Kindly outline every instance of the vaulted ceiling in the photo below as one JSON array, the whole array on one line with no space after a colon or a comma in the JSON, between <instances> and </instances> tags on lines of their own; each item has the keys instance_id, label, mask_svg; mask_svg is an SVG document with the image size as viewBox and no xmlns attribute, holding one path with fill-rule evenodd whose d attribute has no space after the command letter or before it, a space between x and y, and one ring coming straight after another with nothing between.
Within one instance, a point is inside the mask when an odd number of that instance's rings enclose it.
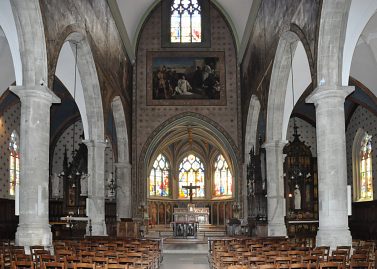
<instances>
[{"instance_id":1,"label":"vaulted ceiling","mask_svg":"<svg viewBox=\"0 0 377 269\"><path fill-rule=\"evenodd\" d=\"M114 17L124 44L131 59L133 59L138 35L141 28L150 11L158 4L162 1L160 0L107 0ZM251 26L258 10L261 0L239 0L235 1L223 0L212 0L212 3L218 7L222 11L234 33L236 43L240 52L244 50L251 30Z\"/></svg>"}]
</instances>

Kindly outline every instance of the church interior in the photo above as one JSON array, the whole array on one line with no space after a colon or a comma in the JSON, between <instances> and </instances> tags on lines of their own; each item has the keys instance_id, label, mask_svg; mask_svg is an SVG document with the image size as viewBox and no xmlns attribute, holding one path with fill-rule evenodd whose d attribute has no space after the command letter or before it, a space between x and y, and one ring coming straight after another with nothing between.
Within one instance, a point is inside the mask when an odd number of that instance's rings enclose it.
<instances>
[{"instance_id":1,"label":"church interior","mask_svg":"<svg viewBox=\"0 0 377 269\"><path fill-rule=\"evenodd\" d=\"M0 234L0 268L170 268L292 268L376 268L377 218L377 117L377 0L142 0L0 0Z\"/></svg>"}]
</instances>

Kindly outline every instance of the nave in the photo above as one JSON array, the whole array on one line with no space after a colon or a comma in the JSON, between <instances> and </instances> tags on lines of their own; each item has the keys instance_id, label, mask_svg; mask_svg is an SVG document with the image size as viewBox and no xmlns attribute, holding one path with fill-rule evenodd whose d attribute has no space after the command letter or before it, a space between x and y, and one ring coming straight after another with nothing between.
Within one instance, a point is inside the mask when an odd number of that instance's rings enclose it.
<instances>
[{"instance_id":1,"label":"nave","mask_svg":"<svg viewBox=\"0 0 377 269\"><path fill-rule=\"evenodd\" d=\"M64 240L54 241L53 248L47 249L42 246L32 246L28 248L16 246L10 241L2 241L0 251L0 268L25 269L120 269L173 269L178 267L182 269L190 268L207 269L277 269L281 268L298 269L323 269L327 268L340 269L369 269L376 268L376 244L372 241L354 240L352 247L348 246L338 246L332 251L329 246L310 246L303 242L297 242L284 238L269 237L265 238L237 237L212 237L207 238L208 243L183 241L171 242L164 243L164 239L138 239L132 238L114 239L94 238L83 240Z\"/></svg>"}]
</instances>

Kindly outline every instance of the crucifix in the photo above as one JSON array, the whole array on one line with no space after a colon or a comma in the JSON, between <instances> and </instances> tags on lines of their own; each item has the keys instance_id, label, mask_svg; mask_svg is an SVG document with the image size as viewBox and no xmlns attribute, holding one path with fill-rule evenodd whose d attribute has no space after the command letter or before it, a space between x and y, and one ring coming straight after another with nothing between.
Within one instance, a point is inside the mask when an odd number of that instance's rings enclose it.
<instances>
[{"instance_id":1,"label":"crucifix","mask_svg":"<svg viewBox=\"0 0 377 269\"><path fill-rule=\"evenodd\" d=\"M189 190L190 202L191 204L192 202L193 190L196 189L200 188L200 186L193 186L191 182L189 186L182 186L182 188Z\"/></svg>"}]
</instances>

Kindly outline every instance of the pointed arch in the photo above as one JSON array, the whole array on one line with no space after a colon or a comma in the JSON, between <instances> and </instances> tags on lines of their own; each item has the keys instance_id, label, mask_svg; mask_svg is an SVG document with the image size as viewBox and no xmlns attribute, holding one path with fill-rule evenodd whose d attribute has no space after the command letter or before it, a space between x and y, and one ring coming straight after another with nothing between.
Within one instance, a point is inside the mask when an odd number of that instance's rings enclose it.
<instances>
[{"instance_id":1,"label":"pointed arch","mask_svg":"<svg viewBox=\"0 0 377 269\"><path fill-rule=\"evenodd\" d=\"M104 124L102 100L100 86L95 63L89 42L87 37L74 26L68 28L78 30L68 34L63 41L59 57L56 68L56 75L59 77L73 97L73 71L70 76L67 72L67 70L71 71L74 66L74 58L76 47L77 45L77 65L78 71L77 96L76 102L80 112L84 129L85 139L99 141L104 141ZM72 50L68 50L69 46L70 46ZM67 62L63 60L69 58Z\"/></svg>"},{"instance_id":2,"label":"pointed arch","mask_svg":"<svg viewBox=\"0 0 377 269\"><path fill-rule=\"evenodd\" d=\"M247 162L249 153L251 149L256 147L257 139L257 133L258 121L260 110L260 103L257 96L253 95L252 94L251 98L248 111L246 127L245 134L245 145L244 158L245 162Z\"/></svg>"},{"instance_id":3,"label":"pointed arch","mask_svg":"<svg viewBox=\"0 0 377 269\"><path fill-rule=\"evenodd\" d=\"M112 101L111 105L116 131L118 150L118 162L124 162L129 163L129 144L128 133L125 115L122 102L120 96L116 96Z\"/></svg>"},{"instance_id":4,"label":"pointed arch","mask_svg":"<svg viewBox=\"0 0 377 269\"><path fill-rule=\"evenodd\" d=\"M296 103L309 84L311 83L311 77L309 63L306 50L298 35L291 31L287 31L280 38L275 56L271 77L268 99L267 114L266 141L270 141L285 140L286 136L286 132L290 116L293 109L292 98L292 84L291 77L293 68L296 74L293 79L295 100L293 101ZM303 75L296 75L302 64L306 69L305 75L306 79L301 82ZM300 83L304 84L299 87L296 85Z\"/></svg>"}]
</instances>

